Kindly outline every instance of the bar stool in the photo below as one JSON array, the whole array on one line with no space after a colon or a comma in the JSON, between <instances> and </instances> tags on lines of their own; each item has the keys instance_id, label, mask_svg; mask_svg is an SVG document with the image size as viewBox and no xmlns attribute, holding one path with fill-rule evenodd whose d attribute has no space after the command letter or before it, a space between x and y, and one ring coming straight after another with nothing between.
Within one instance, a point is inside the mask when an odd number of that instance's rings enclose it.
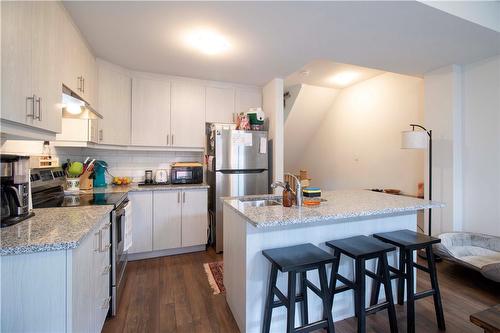
<instances>
[{"instance_id":1,"label":"bar stool","mask_svg":"<svg viewBox=\"0 0 500 333\"><path fill-rule=\"evenodd\" d=\"M399 268L389 267L389 269L393 274L390 279L398 279L398 304L402 305L404 302L404 284L406 280L407 292L407 332L411 333L415 332L415 300L430 296L433 296L438 328L445 331L445 323L439 287L437 277L437 272L434 257L432 250L432 244L441 243L440 239L423 234L408 230L400 230L398 231L374 234L374 237L399 248ZM414 284L414 267L430 274L431 288L430 290L415 293ZM427 267L421 265L413 261L413 252L425 248L427 260ZM372 291L371 303L378 298L380 283Z\"/></svg>"},{"instance_id":2,"label":"bar stool","mask_svg":"<svg viewBox=\"0 0 500 333\"><path fill-rule=\"evenodd\" d=\"M391 333L397 333L397 322L390 280L389 266L387 262L387 252L395 250L395 247L377 240L371 237L363 236L357 236L344 239L330 241L325 244L334 249L334 256L339 259L334 261L331 274L330 286L331 298L331 304L333 304L334 295L345 291L354 290L355 314L357 318L357 333L363 333L366 331L366 315L374 313L384 309L388 310L390 329ZM379 304L374 304L368 308L365 307L366 275L378 282L383 284L386 296L386 301ZM355 282L351 281L338 273L340 258L341 254L345 255L355 260ZM372 272L366 269L365 264L366 260L374 259L378 258L381 268L377 273ZM345 285L337 287L337 281L341 282Z\"/></svg>"},{"instance_id":3,"label":"bar stool","mask_svg":"<svg viewBox=\"0 0 500 333\"><path fill-rule=\"evenodd\" d=\"M277 307L284 306L287 308L287 333L298 332L303 333L313 331L322 328L326 328L328 333L334 333L334 326L332 317L329 292L325 267L327 263L332 263L335 259L332 255L309 243L300 245L288 247L265 250L261 253L272 263L265 307L263 326L263 333L269 333L271 324L272 314L272 310ZM309 323L308 318L308 308L307 287L315 293L322 299L323 307L323 319L313 323ZM286 296L277 288L276 283L278 270L284 273L288 272L288 295ZM307 279L306 271L319 270L320 288L318 288ZM301 302L301 315L302 327L295 328L295 306L296 302ZM297 273L300 273L300 294L296 296L296 281ZM279 299L275 302L275 296Z\"/></svg>"}]
</instances>

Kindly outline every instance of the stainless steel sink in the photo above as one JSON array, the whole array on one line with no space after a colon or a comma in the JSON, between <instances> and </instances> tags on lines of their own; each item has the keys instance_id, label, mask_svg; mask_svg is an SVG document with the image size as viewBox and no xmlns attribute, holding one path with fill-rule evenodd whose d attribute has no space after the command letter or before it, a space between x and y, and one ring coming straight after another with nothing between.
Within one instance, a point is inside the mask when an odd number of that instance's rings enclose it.
<instances>
[{"instance_id":1,"label":"stainless steel sink","mask_svg":"<svg viewBox=\"0 0 500 333\"><path fill-rule=\"evenodd\" d=\"M255 207L275 206L281 205L281 202L277 199L260 199L258 200L240 200L240 202L244 205Z\"/></svg>"}]
</instances>

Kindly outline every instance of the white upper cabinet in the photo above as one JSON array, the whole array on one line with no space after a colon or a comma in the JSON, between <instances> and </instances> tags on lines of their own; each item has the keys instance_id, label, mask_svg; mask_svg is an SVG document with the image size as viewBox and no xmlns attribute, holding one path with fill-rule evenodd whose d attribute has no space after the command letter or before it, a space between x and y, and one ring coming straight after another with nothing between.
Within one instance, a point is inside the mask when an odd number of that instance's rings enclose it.
<instances>
[{"instance_id":1,"label":"white upper cabinet","mask_svg":"<svg viewBox=\"0 0 500 333\"><path fill-rule=\"evenodd\" d=\"M181 82L173 82L171 92L171 128L172 136L171 145L175 147L204 147L205 139L205 86Z\"/></svg>"},{"instance_id":2,"label":"white upper cabinet","mask_svg":"<svg viewBox=\"0 0 500 333\"><path fill-rule=\"evenodd\" d=\"M142 78L134 77L132 81L132 124L131 142L133 145L152 146L168 146L171 144L170 117L170 82L159 79Z\"/></svg>"},{"instance_id":3,"label":"white upper cabinet","mask_svg":"<svg viewBox=\"0 0 500 333\"><path fill-rule=\"evenodd\" d=\"M217 87L207 86L206 91L206 122L225 122L230 123L233 119L233 115L235 108L235 89L232 87Z\"/></svg>"},{"instance_id":4,"label":"white upper cabinet","mask_svg":"<svg viewBox=\"0 0 500 333\"><path fill-rule=\"evenodd\" d=\"M235 107L235 112L239 113L244 112L248 112L248 108L262 107L262 95L260 89L242 88L236 88Z\"/></svg>"},{"instance_id":5,"label":"white upper cabinet","mask_svg":"<svg viewBox=\"0 0 500 333\"><path fill-rule=\"evenodd\" d=\"M99 131L99 143L106 144L111 144L126 145L130 144L131 98L131 79L127 72L120 68L100 60L98 62L98 103L97 110L104 117L98 121Z\"/></svg>"},{"instance_id":6,"label":"white upper cabinet","mask_svg":"<svg viewBox=\"0 0 500 333\"><path fill-rule=\"evenodd\" d=\"M61 52L59 34L62 24L62 15L63 10L60 3L55 2L1 2L1 11L2 93L2 118L55 133L60 131L62 115L60 105L62 88L59 68Z\"/></svg>"},{"instance_id":7,"label":"white upper cabinet","mask_svg":"<svg viewBox=\"0 0 500 333\"><path fill-rule=\"evenodd\" d=\"M62 64L63 83L70 89L94 107L97 101L97 75L96 62L95 58L87 45L80 32L73 22L69 14L65 12L63 19L63 26L61 40L63 47L62 53L63 57L61 64Z\"/></svg>"}]
</instances>

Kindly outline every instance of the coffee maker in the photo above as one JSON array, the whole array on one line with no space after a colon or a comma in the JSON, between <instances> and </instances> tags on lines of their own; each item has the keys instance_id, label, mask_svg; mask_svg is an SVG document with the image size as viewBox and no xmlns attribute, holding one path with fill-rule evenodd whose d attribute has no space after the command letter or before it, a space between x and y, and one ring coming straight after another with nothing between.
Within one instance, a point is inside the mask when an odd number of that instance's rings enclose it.
<instances>
[{"instance_id":1,"label":"coffee maker","mask_svg":"<svg viewBox=\"0 0 500 333\"><path fill-rule=\"evenodd\" d=\"M26 219L34 215L30 210L29 203L29 157L10 155L2 155L0 163L0 181L1 203L1 227L5 227L13 225Z\"/></svg>"}]
</instances>

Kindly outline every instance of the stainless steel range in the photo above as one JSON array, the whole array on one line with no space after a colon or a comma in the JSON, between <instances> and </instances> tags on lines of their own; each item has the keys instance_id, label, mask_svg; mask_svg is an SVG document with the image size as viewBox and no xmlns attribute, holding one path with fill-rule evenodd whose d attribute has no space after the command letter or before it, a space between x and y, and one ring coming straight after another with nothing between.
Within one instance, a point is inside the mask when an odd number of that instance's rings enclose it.
<instances>
[{"instance_id":1,"label":"stainless steel range","mask_svg":"<svg viewBox=\"0 0 500 333\"><path fill-rule=\"evenodd\" d=\"M42 168L38 169L32 169L30 178L32 191L33 208L76 207L94 205L113 205L114 207L110 215L111 229L111 242L110 261L111 265L110 286L111 306L109 315L114 316L116 314L121 294L124 287L126 268L128 260L128 254L124 247L125 229L125 220L126 212L130 207L130 203L128 200L127 193L81 193L78 195L65 195L63 188L65 177L64 171L60 168Z\"/></svg>"}]
</instances>

